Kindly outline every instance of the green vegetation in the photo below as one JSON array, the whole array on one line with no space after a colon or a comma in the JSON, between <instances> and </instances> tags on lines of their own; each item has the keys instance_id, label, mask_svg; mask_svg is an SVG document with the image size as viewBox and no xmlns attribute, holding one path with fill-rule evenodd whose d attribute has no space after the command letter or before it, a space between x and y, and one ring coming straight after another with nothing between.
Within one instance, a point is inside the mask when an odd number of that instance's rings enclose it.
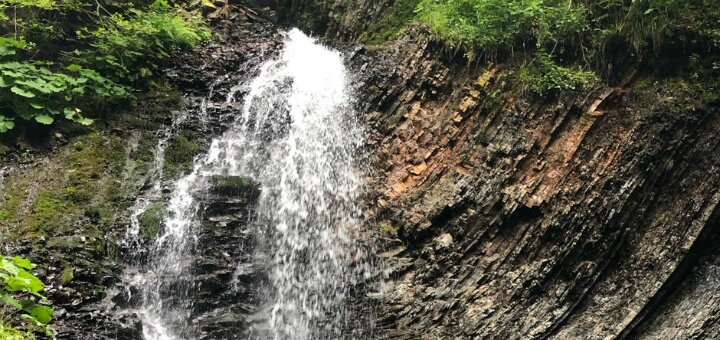
<instances>
[{"instance_id":1,"label":"green vegetation","mask_svg":"<svg viewBox=\"0 0 720 340\"><path fill-rule=\"evenodd\" d=\"M396 0L395 5L390 9L390 13L382 18L371 26L368 31L361 36L360 40L365 43L374 44L378 44L395 38L404 32L405 27L415 18L415 10L418 4L419 0Z\"/></svg>"},{"instance_id":2,"label":"green vegetation","mask_svg":"<svg viewBox=\"0 0 720 340\"><path fill-rule=\"evenodd\" d=\"M538 52L533 59L529 60L520 67L516 78L520 84L535 93L546 93L550 91L565 90L572 90L599 81L597 75L593 72L585 70L578 66L563 67L559 65L552 60L551 56L544 52Z\"/></svg>"},{"instance_id":3,"label":"green vegetation","mask_svg":"<svg viewBox=\"0 0 720 340\"><path fill-rule=\"evenodd\" d=\"M213 175L210 179L210 192L221 195L234 196L250 195L255 188L255 184L250 178L239 176L229 176Z\"/></svg>"},{"instance_id":4,"label":"green vegetation","mask_svg":"<svg viewBox=\"0 0 720 340\"><path fill-rule=\"evenodd\" d=\"M73 268L69 265L65 265L62 270L60 274L59 282L64 285L68 283L73 280L74 276L74 272Z\"/></svg>"},{"instance_id":5,"label":"green vegetation","mask_svg":"<svg viewBox=\"0 0 720 340\"><path fill-rule=\"evenodd\" d=\"M398 237L398 229L389 223L382 223L379 228L381 233L382 234L387 236Z\"/></svg>"},{"instance_id":6,"label":"green vegetation","mask_svg":"<svg viewBox=\"0 0 720 340\"><path fill-rule=\"evenodd\" d=\"M549 43L557 43L584 29L585 22L584 17L585 12L583 5L573 5L573 0L450 0L446 1L422 0L419 4L417 10L419 20L427 25L441 38L451 46L463 46L472 57L478 52L494 58L498 53L511 52L516 48L523 49L523 44L531 46L536 45L540 46Z\"/></svg>"},{"instance_id":7,"label":"green vegetation","mask_svg":"<svg viewBox=\"0 0 720 340\"><path fill-rule=\"evenodd\" d=\"M0 320L0 339L21 339L32 337L31 332L40 331L49 337L54 338L54 334L48 325L52 320L53 309L38 302L47 300L41 293L45 286L41 280L29 272L36 266L28 260L17 256L11 259L0 256L0 313L3 317L11 316L23 331L9 325L10 320Z\"/></svg>"},{"instance_id":8,"label":"green vegetation","mask_svg":"<svg viewBox=\"0 0 720 340\"><path fill-rule=\"evenodd\" d=\"M166 0L119 2L87 0L0 0L0 106L4 107L0 115L0 133L13 129L19 119L49 125L59 117L85 125L92 124L92 117L99 117L107 107L132 101L134 90L147 88L162 61L210 39L210 32L198 15L181 10L179 3Z\"/></svg>"},{"instance_id":9,"label":"green vegetation","mask_svg":"<svg viewBox=\"0 0 720 340\"><path fill-rule=\"evenodd\" d=\"M25 331L21 331L16 329L10 325L3 324L0 320L0 339L7 340L30 340L35 339L34 335L30 332Z\"/></svg>"},{"instance_id":10,"label":"green vegetation","mask_svg":"<svg viewBox=\"0 0 720 340\"><path fill-rule=\"evenodd\" d=\"M462 51L469 60L508 61L511 57L520 66L515 79L533 92L541 94L576 88L599 79L592 72L612 82L617 82L628 69L642 67L656 73L687 72L700 74L704 79L717 78L720 68L718 53L720 49L720 2L712 0L444 0L397 0L392 8L379 23L371 27L370 34L364 37L364 42L377 43L393 38L413 21L422 23L452 51ZM718 88L718 84L704 84L708 87ZM408 10L414 6L414 13Z\"/></svg>"},{"instance_id":11,"label":"green vegetation","mask_svg":"<svg viewBox=\"0 0 720 340\"><path fill-rule=\"evenodd\" d=\"M77 223L86 219L93 220L92 224L94 229L111 224L111 217L106 212L112 209L113 195L119 195L109 181L114 177L119 176L125 160L124 143L120 137L105 137L94 133L79 138L74 142L58 150L58 156L42 170L26 172L17 172L5 179L4 191L0 196L0 211L6 212L4 224L20 228L12 234L34 237L50 234L61 235L65 233L72 234L77 230ZM102 233L97 231L98 237ZM77 148L80 143L83 147Z\"/></svg>"},{"instance_id":12,"label":"green vegetation","mask_svg":"<svg viewBox=\"0 0 720 340\"><path fill-rule=\"evenodd\" d=\"M192 166L194 157L199 151L199 146L195 143L195 138L188 130L171 138L165 151L164 170L165 175L169 178L173 178L182 172L188 169Z\"/></svg>"},{"instance_id":13,"label":"green vegetation","mask_svg":"<svg viewBox=\"0 0 720 340\"><path fill-rule=\"evenodd\" d=\"M157 236L161 226L165 212L164 204L160 203L152 203L144 213L139 216L140 229L140 234L144 237L149 239L153 239Z\"/></svg>"}]
</instances>

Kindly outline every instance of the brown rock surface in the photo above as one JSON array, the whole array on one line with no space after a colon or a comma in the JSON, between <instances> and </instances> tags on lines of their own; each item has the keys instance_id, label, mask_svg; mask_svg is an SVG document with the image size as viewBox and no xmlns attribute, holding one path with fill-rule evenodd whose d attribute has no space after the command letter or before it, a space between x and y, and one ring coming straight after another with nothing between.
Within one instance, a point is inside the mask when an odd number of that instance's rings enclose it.
<instances>
[{"instance_id":1,"label":"brown rock surface","mask_svg":"<svg viewBox=\"0 0 720 340\"><path fill-rule=\"evenodd\" d=\"M421 30L411 30L390 49L358 54L352 59L360 73L361 101L372 136L376 203L371 220L388 221L397 228L405 250L382 249L393 271L388 281L388 291L379 298L380 327L390 338L425 339L473 338L607 338L634 336L653 338L712 338L718 336L718 252L711 249L717 234L720 197L720 117L715 106L704 103L682 79L655 80L641 77L615 88L601 86L544 99L525 94L512 81L510 66L475 67L445 58Z\"/></svg>"}]
</instances>

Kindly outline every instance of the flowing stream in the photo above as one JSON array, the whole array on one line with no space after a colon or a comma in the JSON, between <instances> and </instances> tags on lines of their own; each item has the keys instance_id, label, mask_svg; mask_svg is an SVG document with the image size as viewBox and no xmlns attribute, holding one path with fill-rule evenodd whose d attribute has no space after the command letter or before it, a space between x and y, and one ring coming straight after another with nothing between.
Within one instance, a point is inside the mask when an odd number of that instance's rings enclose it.
<instances>
[{"instance_id":1,"label":"flowing stream","mask_svg":"<svg viewBox=\"0 0 720 340\"><path fill-rule=\"evenodd\" d=\"M252 334L258 339L313 339L342 337L342 326L351 322L343 307L351 288L369 277L371 265L362 260L363 250L356 240L359 234L361 212L358 203L363 175L356 158L362 142L362 129L352 112L347 72L340 53L322 46L296 29L286 32L285 46L279 56L263 65L258 76L249 84L240 84L232 89L227 99L229 105L236 100L235 93L244 86L247 91L242 107L231 126L223 135L213 140L207 153L195 159L193 171L176 182L167 206L162 231L150 247L146 268L135 274L131 280L142 297L136 312L141 316L145 339L192 339L192 302L187 296L194 279L189 271L198 237L200 206L196 193L207 191L213 176L245 176L259 184L260 192L251 221L259 244L253 256L267 265L267 283L261 289L267 293L259 317L266 324ZM142 200L133 216L134 222L147 204ZM236 272L240 273L244 269L239 263Z\"/></svg>"}]
</instances>

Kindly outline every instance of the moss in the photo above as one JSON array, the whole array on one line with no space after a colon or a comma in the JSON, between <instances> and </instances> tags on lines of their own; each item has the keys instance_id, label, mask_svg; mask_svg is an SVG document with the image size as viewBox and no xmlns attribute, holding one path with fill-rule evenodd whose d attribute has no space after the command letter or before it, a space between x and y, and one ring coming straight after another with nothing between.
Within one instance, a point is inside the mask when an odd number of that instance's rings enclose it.
<instances>
[{"instance_id":1,"label":"moss","mask_svg":"<svg viewBox=\"0 0 720 340\"><path fill-rule=\"evenodd\" d=\"M199 151L199 146L196 144L194 136L187 131L173 137L170 141L165 151L164 168L164 172L168 178L175 178L180 173L192 167L193 160L195 156Z\"/></svg>"},{"instance_id":2,"label":"moss","mask_svg":"<svg viewBox=\"0 0 720 340\"><path fill-rule=\"evenodd\" d=\"M87 206L98 206L103 211L111 211L113 202L108 199L109 193L107 182L121 172L124 159L124 143L120 137L94 133L77 138L74 142L59 149L43 166L10 173L5 180L4 193L0 195L0 209L6 213L7 224L17 230L10 233L10 238L48 235L60 235L79 232L77 224L83 221L83 232L94 233L99 229L106 227L113 221L113 214L108 213L102 218L95 218L86 214ZM77 147L78 143L84 146Z\"/></svg>"},{"instance_id":3,"label":"moss","mask_svg":"<svg viewBox=\"0 0 720 340\"><path fill-rule=\"evenodd\" d=\"M49 228L58 227L57 223L62 220L57 217L67 214L71 204L63 200L46 197L43 197L36 201L29 219L29 227L46 229Z\"/></svg>"},{"instance_id":4,"label":"moss","mask_svg":"<svg viewBox=\"0 0 720 340\"><path fill-rule=\"evenodd\" d=\"M251 195L254 190L256 185L250 178L239 176L223 176L215 175L210 178L210 184L211 188L210 191L215 194L231 196L236 196Z\"/></svg>"},{"instance_id":5,"label":"moss","mask_svg":"<svg viewBox=\"0 0 720 340\"><path fill-rule=\"evenodd\" d=\"M398 235L398 229L392 225L388 223L384 223L380 224L380 230L381 234L388 236L397 237Z\"/></svg>"},{"instance_id":6,"label":"moss","mask_svg":"<svg viewBox=\"0 0 720 340\"><path fill-rule=\"evenodd\" d=\"M8 219L9 218L9 214L5 211L0 211L0 221L4 221Z\"/></svg>"},{"instance_id":7,"label":"moss","mask_svg":"<svg viewBox=\"0 0 720 340\"><path fill-rule=\"evenodd\" d=\"M64 285L68 283L73 280L74 276L74 272L73 268L69 265L65 265L62 270L60 274L59 281L60 284Z\"/></svg>"},{"instance_id":8,"label":"moss","mask_svg":"<svg viewBox=\"0 0 720 340\"><path fill-rule=\"evenodd\" d=\"M155 203L150 205L146 211L139 217L140 229L140 234L145 237L151 239L157 237L161 225L165 214L165 209L163 203Z\"/></svg>"},{"instance_id":9,"label":"moss","mask_svg":"<svg viewBox=\"0 0 720 340\"><path fill-rule=\"evenodd\" d=\"M66 188L65 188L67 200L68 199L73 202L78 203L83 203L88 202L91 198L91 193L84 189L71 186Z\"/></svg>"}]
</instances>

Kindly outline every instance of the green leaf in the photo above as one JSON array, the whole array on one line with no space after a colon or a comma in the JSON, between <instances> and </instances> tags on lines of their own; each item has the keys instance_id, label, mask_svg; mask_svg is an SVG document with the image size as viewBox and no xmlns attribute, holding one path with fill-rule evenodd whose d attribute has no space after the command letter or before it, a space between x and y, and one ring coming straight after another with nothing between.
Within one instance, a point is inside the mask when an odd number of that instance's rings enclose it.
<instances>
[{"instance_id":1,"label":"green leaf","mask_svg":"<svg viewBox=\"0 0 720 340\"><path fill-rule=\"evenodd\" d=\"M29 270L33 269L36 266L33 264L28 260L24 258L17 256L16 255L13 259L13 263L19 267Z\"/></svg>"},{"instance_id":2,"label":"green leaf","mask_svg":"<svg viewBox=\"0 0 720 340\"><path fill-rule=\"evenodd\" d=\"M14 128L15 124L12 120L2 116L0 116L0 133L3 133L8 131Z\"/></svg>"},{"instance_id":3,"label":"green leaf","mask_svg":"<svg viewBox=\"0 0 720 340\"><path fill-rule=\"evenodd\" d=\"M14 48L6 46L0 46L0 56L11 56L16 54L16 50Z\"/></svg>"},{"instance_id":4,"label":"green leaf","mask_svg":"<svg viewBox=\"0 0 720 340\"><path fill-rule=\"evenodd\" d=\"M20 96L28 98L34 98L35 96L35 94L31 92L20 88L16 86L13 86L10 91Z\"/></svg>"},{"instance_id":5,"label":"green leaf","mask_svg":"<svg viewBox=\"0 0 720 340\"><path fill-rule=\"evenodd\" d=\"M12 291L23 291L38 295L41 290L44 289L44 284L37 277L23 269L19 269L17 275L13 277L8 278L6 282L7 287Z\"/></svg>"},{"instance_id":6,"label":"green leaf","mask_svg":"<svg viewBox=\"0 0 720 340\"><path fill-rule=\"evenodd\" d=\"M37 122L45 125L49 125L53 123L54 119L51 116L43 114L42 115L38 115L34 117Z\"/></svg>"},{"instance_id":7,"label":"green leaf","mask_svg":"<svg viewBox=\"0 0 720 340\"><path fill-rule=\"evenodd\" d=\"M80 65L74 64L72 64L68 66L67 65L66 69L73 72L77 72L83 70L83 69Z\"/></svg>"},{"instance_id":8,"label":"green leaf","mask_svg":"<svg viewBox=\"0 0 720 340\"><path fill-rule=\"evenodd\" d=\"M93 120L88 118L82 117L78 117L80 118L75 118L74 121L82 125L83 125L87 126L92 124L95 121Z\"/></svg>"},{"instance_id":9,"label":"green leaf","mask_svg":"<svg viewBox=\"0 0 720 340\"><path fill-rule=\"evenodd\" d=\"M42 324L48 324L52 319L53 309L49 307L41 305L36 305L28 310L29 314Z\"/></svg>"},{"instance_id":10,"label":"green leaf","mask_svg":"<svg viewBox=\"0 0 720 340\"><path fill-rule=\"evenodd\" d=\"M70 108L64 108L63 111L64 114L66 119L71 120L73 119L76 113L75 110L74 110Z\"/></svg>"},{"instance_id":11,"label":"green leaf","mask_svg":"<svg viewBox=\"0 0 720 340\"><path fill-rule=\"evenodd\" d=\"M21 307L21 305L16 299L9 295L0 292L0 304L18 309L22 308Z\"/></svg>"},{"instance_id":12,"label":"green leaf","mask_svg":"<svg viewBox=\"0 0 720 340\"><path fill-rule=\"evenodd\" d=\"M19 268L14 264L8 260L4 258L0 258L0 270L4 271L14 276L18 274L19 270Z\"/></svg>"},{"instance_id":13,"label":"green leaf","mask_svg":"<svg viewBox=\"0 0 720 340\"><path fill-rule=\"evenodd\" d=\"M2 88L8 87L11 85L9 84L8 84L4 78L5 77L0 77L0 87L4 87Z\"/></svg>"}]
</instances>

